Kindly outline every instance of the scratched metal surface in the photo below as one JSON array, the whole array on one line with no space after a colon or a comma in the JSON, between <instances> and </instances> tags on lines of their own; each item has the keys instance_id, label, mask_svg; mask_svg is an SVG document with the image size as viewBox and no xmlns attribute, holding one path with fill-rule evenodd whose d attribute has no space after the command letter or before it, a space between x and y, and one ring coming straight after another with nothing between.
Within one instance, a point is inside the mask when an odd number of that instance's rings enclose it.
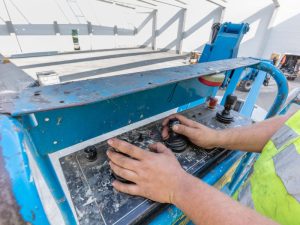
<instances>
[{"instance_id":1,"label":"scratched metal surface","mask_svg":"<svg viewBox=\"0 0 300 225\"><path fill-rule=\"evenodd\" d=\"M150 89L168 84L190 79L205 75L212 75L220 72L257 64L261 61L255 59L247 58L237 58L235 59L231 59L192 65L169 68L123 75L75 82L49 86L31 88L23 90L18 96L9 100L0 103L0 112L7 113L17 116L23 114L41 111L46 111L52 109L67 108L110 99L124 95Z\"/></svg>"},{"instance_id":2,"label":"scratched metal surface","mask_svg":"<svg viewBox=\"0 0 300 225\"><path fill-rule=\"evenodd\" d=\"M0 180L0 200L1 198L0 205L0 224L11 225L26 225L26 222L25 222L20 214L20 207L17 203L15 198L13 194L12 187L9 175L5 168L4 160L3 158L1 146L0 147L0 175L1 173Z\"/></svg>"},{"instance_id":3,"label":"scratched metal surface","mask_svg":"<svg viewBox=\"0 0 300 225\"><path fill-rule=\"evenodd\" d=\"M92 162L88 162L85 158L82 150L66 156L60 159L61 166L66 180L77 215L80 224L135 224L140 223L142 219L146 218L150 213L160 205L144 198L131 196L117 192L112 188L111 183L113 178L107 162L106 151L108 147L106 141L96 144L98 156L96 161ZM202 170L228 151L220 149L208 150L199 148L189 144L188 148L182 153L175 154L183 168L191 174L195 174ZM234 112L235 120L232 124L226 125L216 121L215 116L217 110L211 111L203 105L183 113L188 117L215 129L224 129L230 127L244 126L251 123L250 119L241 117L238 113ZM144 126L117 136L146 150L148 145L153 142L162 141L160 136L161 126L161 120Z\"/></svg>"}]
</instances>

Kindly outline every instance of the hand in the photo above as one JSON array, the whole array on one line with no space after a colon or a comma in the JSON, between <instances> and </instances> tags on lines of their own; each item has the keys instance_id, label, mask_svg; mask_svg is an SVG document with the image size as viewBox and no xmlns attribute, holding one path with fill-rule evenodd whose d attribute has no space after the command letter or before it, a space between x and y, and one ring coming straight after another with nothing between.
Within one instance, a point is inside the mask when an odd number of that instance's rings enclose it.
<instances>
[{"instance_id":1,"label":"hand","mask_svg":"<svg viewBox=\"0 0 300 225\"><path fill-rule=\"evenodd\" d=\"M185 117L181 115L177 114L170 116L164 120L162 126L163 124L162 136L165 141L169 136L169 128L168 126L169 120L174 118L178 119L181 123L182 124L176 125L172 128L174 132L185 136L193 143L198 146L205 148L211 148L218 147L218 142L220 138L219 131L212 129L201 124L195 121L188 119Z\"/></svg>"},{"instance_id":2,"label":"hand","mask_svg":"<svg viewBox=\"0 0 300 225\"><path fill-rule=\"evenodd\" d=\"M141 196L162 203L174 203L176 194L184 185L184 180L187 173L184 171L174 155L167 147L160 143L156 143L149 146L150 151L143 150L138 147L115 138L109 140L107 144L119 151L131 157L128 157L115 151L108 150L107 154L110 160L109 164L114 173L133 183L129 184L126 184L116 180L112 184L115 189L128 194Z\"/></svg>"}]
</instances>

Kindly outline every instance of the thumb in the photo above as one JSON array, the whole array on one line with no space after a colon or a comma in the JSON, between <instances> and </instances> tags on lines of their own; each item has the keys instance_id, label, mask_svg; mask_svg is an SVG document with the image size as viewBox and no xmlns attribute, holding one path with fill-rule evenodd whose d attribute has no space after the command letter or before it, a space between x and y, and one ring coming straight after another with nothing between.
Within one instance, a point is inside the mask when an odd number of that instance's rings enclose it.
<instances>
[{"instance_id":1,"label":"thumb","mask_svg":"<svg viewBox=\"0 0 300 225\"><path fill-rule=\"evenodd\" d=\"M196 128L192 128L181 124L176 124L178 125L174 125L172 129L173 129L173 131L179 134L181 134L189 138L194 136L197 130Z\"/></svg>"}]
</instances>

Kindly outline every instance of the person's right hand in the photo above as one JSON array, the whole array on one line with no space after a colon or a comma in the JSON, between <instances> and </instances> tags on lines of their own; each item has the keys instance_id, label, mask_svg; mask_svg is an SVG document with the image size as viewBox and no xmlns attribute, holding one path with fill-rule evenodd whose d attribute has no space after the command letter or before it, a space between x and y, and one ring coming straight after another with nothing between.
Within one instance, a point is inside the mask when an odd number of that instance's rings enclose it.
<instances>
[{"instance_id":1,"label":"person's right hand","mask_svg":"<svg viewBox=\"0 0 300 225\"><path fill-rule=\"evenodd\" d=\"M219 131L212 129L201 124L195 121L189 119L183 116L178 114L174 114L166 118L163 122L162 138L165 140L168 139L169 135L169 129L168 124L170 119L174 119L175 118L179 120L181 124L179 124L172 127L173 131L177 133L185 136L194 144L200 147L207 148L211 148L218 147Z\"/></svg>"}]
</instances>

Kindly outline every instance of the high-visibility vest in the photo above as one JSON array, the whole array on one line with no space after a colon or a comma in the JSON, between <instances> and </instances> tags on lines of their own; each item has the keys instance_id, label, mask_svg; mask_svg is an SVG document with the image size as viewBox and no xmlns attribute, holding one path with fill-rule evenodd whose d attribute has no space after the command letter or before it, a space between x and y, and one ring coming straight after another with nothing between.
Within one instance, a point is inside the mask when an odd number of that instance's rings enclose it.
<instances>
[{"instance_id":1,"label":"high-visibility vest","mask_svg":"<svg viewBox=\"0 0 300 225\"><path fill-rule=\"evenodd\" d=\"M235 198L242 204L252 208L263 215L283 225L300 225L300 111L299 111L291 117L287 121L274 135L264 148L258 159L254 165L253 172L247 182L240 188L235 195Z\"/></svg>"}]
</instances>

